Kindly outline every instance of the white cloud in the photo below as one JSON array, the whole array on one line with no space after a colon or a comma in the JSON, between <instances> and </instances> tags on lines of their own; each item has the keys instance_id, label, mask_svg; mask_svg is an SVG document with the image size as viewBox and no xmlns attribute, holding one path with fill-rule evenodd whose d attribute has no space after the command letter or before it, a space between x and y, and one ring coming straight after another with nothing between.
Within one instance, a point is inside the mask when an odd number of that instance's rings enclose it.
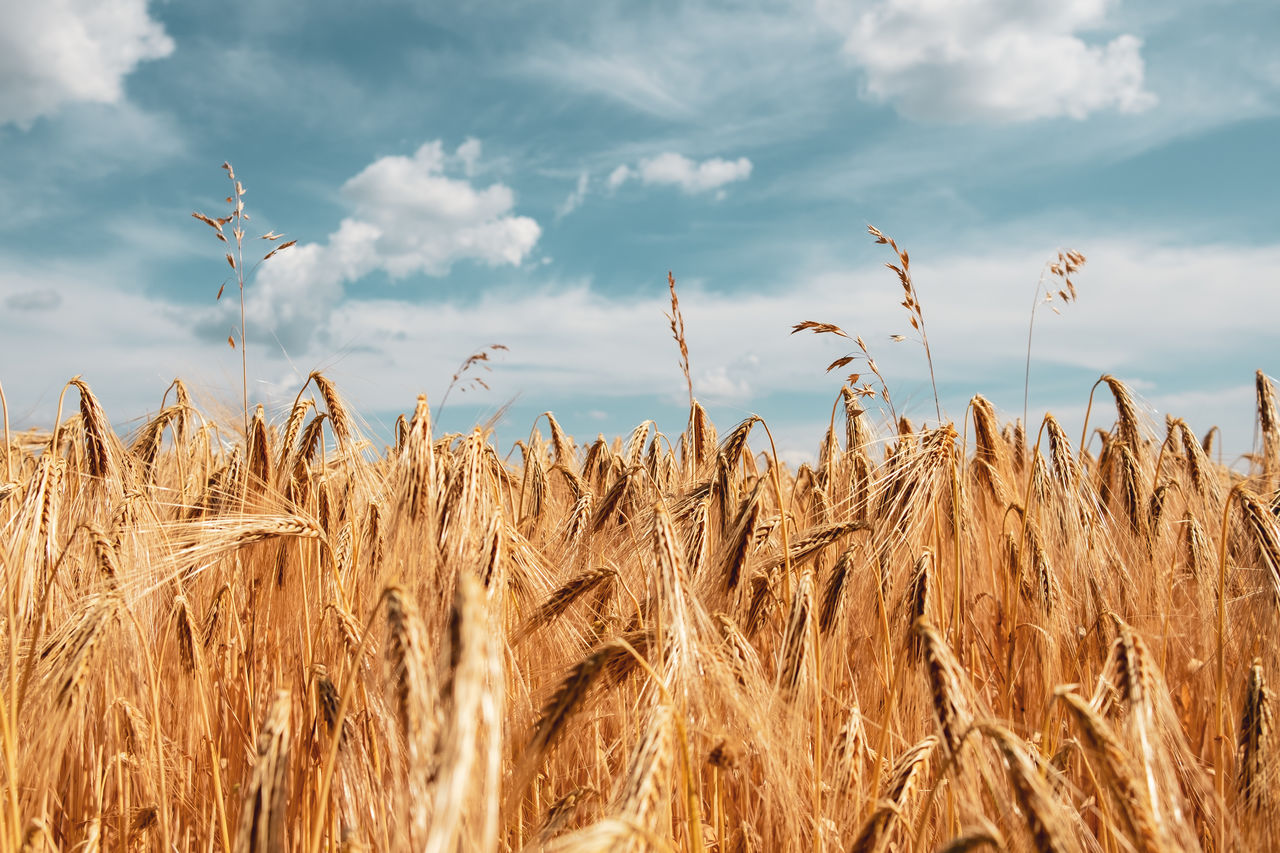
<instances>
[{"instance_id":1,"label":"white cloud","mask_svg":"<svg viewBox=\"0 0 1280 853\"><path fill-rule=\"evenodd\" d=\"M26 128L38 117L54 113L64 104L78 102L119 103L123 98L123 79L142 61L165 57L173 51L175 45L159 23L148 16L147 0L44 0L38 3L6 3L5 24L0 30L0 125L11 122Z\"/></svg>"},{"instance_id":2,"label":"white cloud","mask_svg":"<svg viewBox=\"0 0 1280 853\"><path fill-rule=\"evenodd\" d=\"M395 278L419 272L435 276L446 275L453 263L463 259L476 260L491 265L518 265L538 240L541 230L532 218L509 215L515 203L514 191L500 182L479 190L466 180L451 178L446 173L450 164L440 140L423 144L412 157L390 156L380 158L344 184L341 195L352 205L355 219L373 226L377 234L366 228L365 234L372 239L372 261ZM460 148L455 157L465 163L474 163L479 151Z\"/></svg>"},{"instance_id":3,"label":"white cloud","mask_svg":"<svg viewBox=\"0 0 1280 853\"><path fill-rule=\"evenodd\" d=\"M865 74L865 92L871 98L892 103L901 112L912 117L948 121L1023 121L1060 116L1080 118L1101 110L1139 112L1155 104L1156 97L1144 88L1144 65L1139 38L1123 33L1104 43L1090 43L1079 35L1103 27L1110 0L1030 0L1016 4L997 0L970 0L953 3L926 3L915 0L879 0L870 7L828 0L820 4L822 15L845 35L844 50Z\"/></svg>"},{"instance_id":4,"label":"white cloud","mask_svg":"<svg viewBox=\"0 0 1280 853\"><path fill-rule=\"evenodd\" d=\"M480 156L482 152L482 146L480 140L473 138L468 138L456 149L456 156L462 161L464 168L464 174L469 178L474 176L477 170Z\"/></svg>"},{"instance_id":5,"label":"white cloud","mask_svg":"<svg viewBox=\"0 0 1280 853\"><path fill-rule=\"evenodd\" d=\"M287 348L305 346L315 329L322 328L335 304L342 299L345 285L380 269L395 279L417 274L439 277L448 274L454 263L470 260L493 266L521 264L538 241L542 230L533 218L514 215L515 193L501 182L480 189L467 180L448 176L451 169L475 170L480 154L479 142L470 139L449 156L439 140L423 144L412 157L388 156L378 159L344 184L340 192L352 211L325 243L301 244L266 262L248 294L248 303L258 321L274 331Z\"/></svg>"},{"instance_id":6,"label":"white cloud","mask_svg":"<svg viewBox=\"0 0 1280 853\"><path fill-rule=\"evenodd\" d=\"M741 157L732 161L719 158L711 158L698 162L675 152L666 152L655 157L641 160L634 169L624 164L616 168L610 175L607 182L610 189L615 190L633 177L638 177L644 184L675 186L688 194L717 190L730 183L747 179L752 171L752 163L747 157Z\"/></svg>"},{"instance_id":7,"label":"white cloud","mask_svg":"<svg viewBox=\"0 0 1280 853\"><path fill-rule=\"evenodd\" d=\"M1247 403L1229 409L1203 405L1200 397L1250 382L1255 369L1280 374L1270 348L1272 318L1280 309L1280 294L1256 288L1254 270L1280 267L1280 247L1203 246L1174 250L1154 240L1124 241L1100 237L1089 246L1090 261L1076 281L1081 297L1058 317L1045 310L1037 315L1033 351L1031 405L1070 418L1085 404L1091 383L1104 371L1118 375L1158 407L1188 418L1199 432L1221 423L1230 448L1248 447L1253 414ZM503 367L487 378L498 402L516 395L536 406L552 400L592 401L651 395L677 400L685 391L664 313L670 307L664 285L636 298L609 299L581 281L554 289L489 293L474 303L415 304L390 301L346 301L335 312L334 322L352 342L375 342L378 351L348 355L341 367L353 377L404 375L403 365L439 365L437 377L413 376L414 387L443 387L459 354L498 341L511 348ZM870 266L802 278L773 293L712 292L686 288L681 294L696 392L701 398L782 419L795 413L767 408L771 394L810 395L831 405L843 372L823 373L828 362L856 348L843 338L790 333L791 324L810 319L837 323L863 336L889 382L897 405L915 417L933 418L932 394L922 350L916 343L890 343L889 334L910 332L895 278L883 269ZM1020 416L1030 294L1048 250L1005 244L1000 257L913 255L912 269L921 295L945 409L958 418L971 395L983 392L1010 416ZM371 407L400 406L406 393L400 382L387 379L386 397L363 401ZM582 359L582 353L609 353L608 366ZM1203 343L1214 341L1214 364L1207 365ZM1109 417L1095 403L1093 421ZM1154 310L1161 312L1160 324L1148 322Z\"/></svg>"},{"instance_id":8,"label":"white cloud","mask_svg":"<svg viewBox=\"0 0 1280 853\"><path fill-rule=\"evenodd\" d=\"M589 184L589 175L584 170L578 177L576 186L557 208L556 213L556 220L563 219L579 207L585 199Z\"/></svg>"},{"instance_id":9,"label":"white cloud","mask_svg":"<svg viewBox=\"0 0 1280 853\"><path fill-rule=\"evenodd\" d=\"M749 353L728 364L720 364L707 371L701 373L694 379L694 387L699 396L715 401L743 402L749 400L755 390L752 381L761 360L753 353Z\"/></svg>"},{"instance_id":10,"label":"white cloud","mask_svg":"<svg viewBox=\"0 0 1280 853\"><path fill-rule=\"evenodd\" d=\"M1158 426L1165 410L1187 418L1198 434L1220 424L1228 455L1249 448L1254 427L1250 387L1255 369L1280 376L1272 329L1280 307L1280 290L1258 286L1258 271L1280 268L1280 246L1202 245L1175 249L1151 238L1100 237L1080 242L1090 259L1077 281L1081 299L1058 316L1042 310L1037 316L1032 364L1032 417L1049 406L1077 435L1090 385L1103 372L1115 373L1146 397ZM318 320L340 330L343 347L328 348L320 365L299 356L295 387L314 366L330 371L358 411L403 410L422 389L439 395L460 358L484 344L501 343L511 347L502 364L487 376L495 406L517 396L538 410L571 403L577 410L616 410L624 399L678 403L685 390L665 313L670 308L665 282L659 276L643 294L608 299L584 281L487 293L474 300L344 300ZM915 418L934 416L923 352L913 343L890 344L888 334L909 331L893 274L872 265L798 277L769 293L716 292L685 285L681 293L696 393L730 418L755 410L773 425L826 417L841 380L822 368L854 347L842 338L789 333L791 324L810 319L837 323L865 338L899 405ZM117 422L155 405L164 386L175 373L239 406L240 357L222 341L192 338L189 306L173 306L124 289L138 280L132 269L96 259L77 264L0 257L0 303L35 292L61 293L57 311L0 312L0 363L25 365L3 378L11 412L19 421L48 423L62 382L82 371ZM1008 416L1020 415L1030 294L1048 250L992 235L999 256L913 252L912 269L922 301L946 411L958 418L970 396L981 391ZM368 264L360 252L371 243L346 223L328 244L303 248L289 298L273 308L293 316L249 314L250 374L289 388L277 347L265 344L267 323L297 323L349 269ZM811 447L821 433L807 428L789 438L779 434L780 449ZM1105 427L1114 416L1104 397L1094 405L1090 423ZM250 393L262 394L270 388L254 381Z\"/></svg>"},{"instance_id":11,"label":"white cloud","mask_svg":"<svg viewBox=\"0 0 1280 853\"><path fill-rule=\"evenodd\" d=\"M607 185L610 191L614 191L632 177L633 173L629 166L624 164L616 167L609 175L607 179Z\"/></svg>"},{"instance_id":12,"label":"white cloud","mask_svg":"<svg viewBox=\"0 0 1280 853\"><path fill-rule=\"evenodd\" d=\"M8 296L4 302L5 307L14 311L43 312L55 310L61 303L62 299L59 292L51 288L43 288L33 290L21 291Z\"/></svg>"}]
</instances>

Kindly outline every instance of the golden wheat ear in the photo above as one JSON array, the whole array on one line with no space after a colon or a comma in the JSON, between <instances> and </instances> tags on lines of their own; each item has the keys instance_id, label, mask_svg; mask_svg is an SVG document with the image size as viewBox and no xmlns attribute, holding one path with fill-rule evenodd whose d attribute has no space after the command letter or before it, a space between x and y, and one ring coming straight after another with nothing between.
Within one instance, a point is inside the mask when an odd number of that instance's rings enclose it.
<instances>
[{"instance_id":1,"label":"golden wheat ear","mask_svg":"<svg viewBox=\"0 0 1280 853\"><path fill-rule=\"evenodd\" d=\"M257 737L256 758L251 776L243 794L240 823L235 842L235 853L265 853L285 849L289 771L289 752L291 741L290 714L293 702L288 691L277 691L270 705Z\"/></svg>"}]
</instances>

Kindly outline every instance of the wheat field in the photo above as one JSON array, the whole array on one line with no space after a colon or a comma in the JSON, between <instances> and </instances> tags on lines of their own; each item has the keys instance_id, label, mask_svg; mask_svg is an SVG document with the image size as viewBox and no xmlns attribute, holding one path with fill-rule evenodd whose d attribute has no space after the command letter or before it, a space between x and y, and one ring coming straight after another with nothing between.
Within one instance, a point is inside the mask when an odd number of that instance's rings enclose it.
<instances>
[{"instance_id":1,"label":"wheat field","mask_svg":"<svg viewBox=\"0 0 1280 853\"><path fill-rule=\"evenodd\" d=\"M268 424L260 406L246 429L205 417L176 380L156 413L128 439L119 438L89 386L75 378L51 430L6 434L0 500L3 613L0 839L13 850L504 850L950 850L1156 851L1276 849L1277 765L1271 691L1278 660L1280 425L1271 381L1257 373L1259 451L1247 472L1217 464L1182 419L1146 424L1125 385L1104 375L1090 397L1093 428L1083 447L1051 415L1032 433L998 421L990 402L976 396L961 418L934 428L878 427L856 388L842 388L813 465L779 466L766 423L756 418L718 429L695 399L680 435L661 435L646 421L625 438L577 442L547 413L508 458L485 430L439 435L424 396L384 448L364 436L336 387L313 373L284 419Z\"/></svg>"}]
</instances>

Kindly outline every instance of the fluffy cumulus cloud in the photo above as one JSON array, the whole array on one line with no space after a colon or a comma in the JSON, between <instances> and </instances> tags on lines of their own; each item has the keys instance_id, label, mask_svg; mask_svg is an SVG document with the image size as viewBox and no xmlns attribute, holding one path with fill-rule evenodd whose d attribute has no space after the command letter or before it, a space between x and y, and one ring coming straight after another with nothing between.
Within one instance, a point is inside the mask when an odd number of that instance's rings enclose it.
<instances>
[{"instance_id":1,"label":"fluffy cumulus cloud","mask_svg":"<svg viewBox=\"0 0 1280 853\"><path fill-rule=\"evenodd\" d=\"M752 171L752 163L746 156L731 161L716 157L698 162L678 153L666 152L655 157L642 160L633 168L625 164L618 167L608 176L606 183L611 190L615 190L629 180L636 178L646 184L674 186L689 194L718 190L730 183L747 179Z\"/></svg>"},{"instance_id":2,"label":"fluffy cumulus cloud","mask_svg":"<svg viewBox=\"0 0 1280 853\"><path fill-rule=\"evenodd\" d=\"M871 98L887 101L909 117L946 121L1023 121L1060 116L1080 118L1101 110L1139 112L1155 104L1155 96L1144 88L1144 65L1139 38L1125 33L1106 40L1085 37L1104 28L1110 0L1030 0L1020 3L989 0L937 3L914 0L879 0L868 7L826 0L820 5L826 17L845 35L844 50L865 75L865 92Z\"/></svg>"},{"instance_id":3,"label":"fluffy cumulus cloud","mask_svg":"<svg viewBox=\"0 0 1280 853\"><path fill-rule=\"evenodd\" d=\"M538 241L542 230L534 219L512 214L516 195L502 182L479 188L467 177L476 173L481 152L479 141L467 140L450 156L440 141L426 142L411 156L388 156L378 159L342 185L341 195L351 211L325 243L301 244L267 262L247 295L251 311L287 346L304 346L316 329L324 326L334 306L343 298L345 285L378 270L396 279L418 274L436 277L447 275L456 262L473 261L493 266L521 264Z\"/></svg>"},{"instance_id":4,"label":"fluffy cumulus cloud","mask_svg":"<svg viewBox=\"0 0 1280 853\"><path fill-rule=\"evenodd\" d=\"M13 122L24 128L39 117L53 113L66 103L79 102L117 103L123 98L124 78L142 61L166 57L175 46L160 24L148 15L147 0L42 0L38 2L5 4L4 25L0 29L0 125Z\"/></svg>"}]
</instances>

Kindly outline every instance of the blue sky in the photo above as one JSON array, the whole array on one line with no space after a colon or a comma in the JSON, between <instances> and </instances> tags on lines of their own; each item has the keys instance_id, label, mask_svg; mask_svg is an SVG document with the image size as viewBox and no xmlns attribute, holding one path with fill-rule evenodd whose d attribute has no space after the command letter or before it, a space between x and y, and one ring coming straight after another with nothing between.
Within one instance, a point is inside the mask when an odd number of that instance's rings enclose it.
<instances>
[{"instance_id":1,"label":"blue sky","mask_svg":"<svg viewBox=\"0 0 1280 853\"><path fill-rule=\"evenodd\" d=\"M237 306L213 298L227 271L220 246L190 212L222 213L227 159L244 184L253 233L282 232L299 243L262 266L247 287L251 395L279 411L311 369L324 369L375 428L390 422L422 391L439 400L460 360L488 343L509 346L484 377L492 388L451 395L443 424L458 430L512 402L499 431L506 441L525 434L537 413L550 408L579 437L625 432L646 416L678 432L684 390L666 320L666 270L675 271L685 314L696 391L724 426L756 411L776 427L791 458L813 450L841 382L822 368L849 349L833 338L789 337L790 325L809 318L838 324L868 341L902 410L932 418L932 395L921 347L889 336L909 331L887 252L864 233L874 223L911 251L945 410L955 416L981 391L1008 417L1021 414L1027 319L1044 262L1065 246L1087 254L1078 303L1036 315L1031 407L1078 423L1093 382L1107 370L1130 382L1157 423L1171 410L1202 431L1219 423L1233 453L1251 448L1253 370L1280 373L1274 318L1279 317L1280 131L1280 7L1273 2L1183 3L1009 0L717 3L361 3L290 0L204 4L134 0L52 0L42 4L7 3L0 56L0 377L17 425L48 422L63 382L82 373L120 427L157 407L166 384L179 374L212 403L239 404L239 356L225 344Z\"/></svg>"}]
</instances>

